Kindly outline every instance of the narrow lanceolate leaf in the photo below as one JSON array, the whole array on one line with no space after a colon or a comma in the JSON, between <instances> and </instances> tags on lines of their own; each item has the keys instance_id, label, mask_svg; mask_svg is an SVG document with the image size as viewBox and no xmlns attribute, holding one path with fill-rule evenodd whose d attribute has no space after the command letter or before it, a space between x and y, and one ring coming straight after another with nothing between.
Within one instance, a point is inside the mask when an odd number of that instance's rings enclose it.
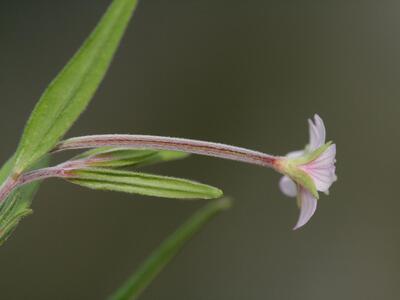
<instances>
[{"instance_id":1,"label":"narrow lanceolate leaf","mask_svg":"<svg viewBox=\"0 0 400 300\"><path fill-rule=\"evenodd\" d=\"M218 213L229 208L231 205L231 200L224 198L213 202L207 205L195 214L159 246L147 259L129 279L125 282L121 288L117 290L115 294L110 297L110 300L136 300L143 290L149 286L149 285L163 269L179 252L187 242L191 238L213 217Z\"/></svg>"},{"instance_id":2,"label":"narrow lanceolate leaf","mask_svg":"<svg viewBox=\"0 0 400 300\"><path fill-rule=\"evenodd\" d=\"M183 152L167 151L141 150L118 148L104 147L90 150L74 158L77 159L86 159L86 160L90 166L99 167L109 167L113 168L124 167L135 167L164 162L185 158L189 155Z\"/></svg>"},{"instance_id":3,"label":"narrow lanceolate leaf","mask_svg":"<svg viewBox=\"0 0 400 300\"><path fill-rule=\"evenodd\" d=\"M97 89L107 70L124 32L137 2L136 0L114 0L105 14L95 29L76 54L49 86L40 99L31 115L24 132L17 152L14 170L17 174L23 171L39 158L52 149L72 125L86 107Z\"/></svg>"},{"instance_id":4,"label":"narrow lanceolate leaf","mask_svg":"<svg viewBox=\"0 0 400 300\"><path fill-rule=\"evenodd\" d=\"M210 199L222 197L222 191L214 187L207 185L184 179L126 171L121 171L110 169L92 169L84 169L71 171L70 176L74 178L68 180L73 183L93 189L116 191L130 193L167 198L190 199Z\"/></svg>"}]
</instances>

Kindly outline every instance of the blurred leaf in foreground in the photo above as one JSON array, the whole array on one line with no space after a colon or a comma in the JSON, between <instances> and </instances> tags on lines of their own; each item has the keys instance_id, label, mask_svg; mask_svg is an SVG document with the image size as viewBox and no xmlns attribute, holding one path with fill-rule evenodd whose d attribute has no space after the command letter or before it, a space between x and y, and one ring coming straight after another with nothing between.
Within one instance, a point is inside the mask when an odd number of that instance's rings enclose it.
<instances>
[{"instance_id":1,"label":"blurred leaf in foreground","mask_svg":"<svg viewBox=\"0 0 400 300\"><path fill-rule=\"evenodd\" d=\"M135 300L141 294L164 268L179 252L190 238L191 238L209 221L218 213L230 208L231 204L231 200L227 198L222 198L208 204L196 213L185 223L161 244L147 259L129 279L124 283L122 287L115 292L115 294L110 297L109 300Z\"/></svg>"}]
</instances>

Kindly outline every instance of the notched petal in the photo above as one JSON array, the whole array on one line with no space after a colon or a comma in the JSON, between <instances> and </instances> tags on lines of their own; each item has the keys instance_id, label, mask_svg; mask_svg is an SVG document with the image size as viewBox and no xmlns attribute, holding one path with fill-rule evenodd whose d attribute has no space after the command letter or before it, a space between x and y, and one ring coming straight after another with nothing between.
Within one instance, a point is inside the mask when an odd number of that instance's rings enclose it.
<instances>
[{"instance_id":1,"label":"notched petal","mask_svg":"<svg viewBox=\"0 0 400 300\"><path fill-rule=\"evenodd\" d=\"M326 138L326 129L323 121L321 117L317 114L315 114L314 117L314 122L319 134L319 138L321 143L321 147L325 142Z\"/></svg>"},{"instance_id":2,"label":"notched petal","mask_svg":"<svg viewBox=\"0 0 400 300\"><path fill-rule=\"evenodd\" d=\"M309 136L310 134L309 150L312 151L320 147L325 144L326 132L326 130L322 119L316 114L314 116L314 120L308 119L309 125Z\"/></svg>"}]
</instances>

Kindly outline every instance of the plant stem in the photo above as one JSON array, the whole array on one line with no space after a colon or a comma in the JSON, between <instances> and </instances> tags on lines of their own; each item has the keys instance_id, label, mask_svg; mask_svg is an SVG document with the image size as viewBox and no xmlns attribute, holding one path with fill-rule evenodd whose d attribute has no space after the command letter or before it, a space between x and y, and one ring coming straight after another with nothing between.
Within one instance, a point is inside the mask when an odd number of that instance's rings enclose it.
<instances>
[{"instance_id":1,"label":"plant stem","mask_svg":"<svg viewBox=\"0 0 400 300\"><path fill-rule=\"evenodd\" d=\"M70 177L67 171L66 165L60 164L58 166L40 169L22 174L17 177L10 176L3 184L0 188L0 204L10 195L13 190L21 186L28 184L32 182L54 177L63 178Z\"/></svg>"},{"instance_id":2,"label":"plant stem","mask_svg":"<svg viewBox=\"0 0 400 300\"><path fill-rule=\"evenodd\" d=\"M60 166L46 168L40 169L23 174L19 179L17 185L20 186L36 181L54 177L64 178L68 176L64 168Z\"/></svg>"},{"instance_id":3,"label":"plant stem","mask_svg":"<svg viewBox=\"0 0 400 300\"><path fill-rule=\"evenodd\" d=\"M116 147L142 149L167 150L184 152L233 160L267 167L276 168L276 164L278 157L244 148L217 143L188 139L146 135L94 135L72 138L59 143L53 152L56 152L71 149L96 148L109 146Z\"/></svg>"}]
</instances>

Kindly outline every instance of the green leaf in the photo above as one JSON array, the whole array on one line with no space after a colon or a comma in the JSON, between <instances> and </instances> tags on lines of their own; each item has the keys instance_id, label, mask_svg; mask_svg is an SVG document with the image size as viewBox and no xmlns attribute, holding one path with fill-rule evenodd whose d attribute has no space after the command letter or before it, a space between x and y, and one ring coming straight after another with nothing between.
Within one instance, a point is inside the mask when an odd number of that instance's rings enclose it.
<instances>
[{"instance_id":1,"label":"green leaf","mask_svg":"<svg viewBox=\"0 0 400 300\"><path fill-rule=\"evenodd\" d=\"M49 86L40 99L30 117L25 129L17 151L14 172L20 173L45 154L50 151L69 129L89 103L102 80L107 70L137 3L137 0L114 0L105 14L95 29L80 49Z\"/></svg>"},{"instance_id":2,"label":"green leaf","mask_svg":"<svg viewBox=\"0 0 400 300\"><path fill-rule=\"evenodd\" d=\"M222 197L222 191L214 187L207 185L184 179L162 176L126 171L121 171L110 169L94 169L84 169L69 171L73 178L68 180L73 183L90 188L100 190L107 190L161 197L167 198L190 199L210 199Z\"/></svg>"},{"instance_id":3,"label":"green leaf","mask_svg":"<svg viewBox=\"0 0 400 300\"><path fill-rule=\"evenodd\" d=\"M136 164L135 167L141 167L159 163L167 162L177 160L183 159L189 157L190 155L189 153L173 151L161 150L160 151L156 151L153 156L150 157L146 160L144 160Z\"/></svg>"},{"instance_id":4,"label":"green leaf","mask_svg":"<svg viewBox=\"0 0 400 300\"><path fill-rule=\"evenodd\" d=\"M23 199L20 192L14 192L8 197L7 201L2 203L0 210L0 246L7 240L21 220L23 218L31 214L32 210L28 207L23 207L23 205L19 205Z\"/></svg>"},{"instance_id":5,"label":"green leaf","mask_svg":"<svg viewBox=\"0 0 400 300\"><path fill-rule=\"evenodd\" d=\"M141 294L164 268L179 252L190 238L191 238L213 217L218 213L229 208L231 206L231 202L228 198L223 198L210 203L196 213L157 248L128 280L124 283L122 287L115 292L116 293L109 298L111 300L131 300L136 299Z\"/></svg>"},{"instance_id":6,"label":"green leaf","mask_svg":"<svg viewBox=\"0 0 400 300\"><path fill-rule=\"evenodd\" d=\"M32 200L38 189L41 182L34 182L23 186L9 196L4 202L0 204L0 246L4 243L12 233L21 220L23 218L31 214L33 212L30 208ZM0 185L8 177L13 165L13 157L8 160L0 170ZM47 155L38 163L34 165L34 168L42 168L48 166L49 161Z\"/></svg>"},{"instance_id":7,"label":"green leaf","mask_svg":"<svg viewBox=\"0 0 400 300\"><path fill-rule=\"evenodd\" d=\"M92 149L74 158L75 159L90 159L90 165L94 167L108 167L112 168L136 166L137 167L180 159L186 158L188 155L187 153L172 151L141 150L137 149L116 148L108 147L102 147L100 148Z\"/></svg>"}]
</instances>

